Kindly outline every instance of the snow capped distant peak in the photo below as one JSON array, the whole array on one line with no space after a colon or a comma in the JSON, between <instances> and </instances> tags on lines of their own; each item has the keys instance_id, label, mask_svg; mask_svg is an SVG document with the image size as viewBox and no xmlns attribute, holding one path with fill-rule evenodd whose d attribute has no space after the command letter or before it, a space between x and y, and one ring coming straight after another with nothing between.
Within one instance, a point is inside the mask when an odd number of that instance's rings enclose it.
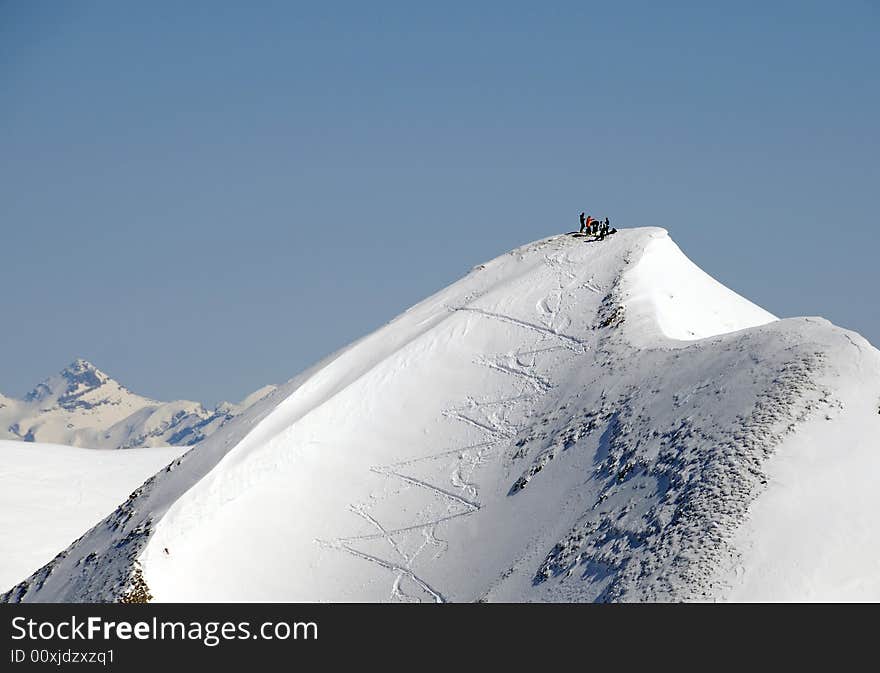
<instances>
[{"instance_id":1,"label":"snow capped distant peak","mask_svg":"<svg viewBox=\"0 0 880 673\"><path fill-rule=\"evenodd\" d=\"M77 358L57 374L41 382L22 400L0 397L0 439L13 439L99 448L130 448L140 446L190 445L200 441L269 392L273 387L268 386L250 395L240 405L221 403L212 413L197 402L182 400L165 403L135 394L86 359Z\"/></svg>"},{"instance_id":2,"label":"snow capped distant peak","mask_svg":"<svg viewBox=\"0 0 880 673\"><path fill-rule=\"evenodd\" d=\"M78 358L65 368L57 375L49 378L37 385L25 398L25 402L45 402L50 401L64 408L70 408L78 405L83 396L100 388L109 382L113 382L120 390L126 390L110 378L110 376L100 370L96 366L84 359Z\"/></svg>"},{"instance_id":3,"label":"snow capped distant peak","mask_svg":"<svg viewBox=\"0 0 880 673\"><path fill-rule=\"evenodd\" d=\"M93 376L102 381L106 381L110 377L100 370L93 364L87 360L82 358L77 358L61 371L61 375L70 379L74 379Z\"/></svg>"},{"instance_id":4,"label":"snow capped distant peak","mask_svg":"<svg viewBox=\"0 0 880 673\"><path fill-rule=\"evenodd\" d=\"M63 374L68 372L75 374L88 371L98 371L96 366L84 358L76 358L63 370Z\"/></svg>"}]
</instances>

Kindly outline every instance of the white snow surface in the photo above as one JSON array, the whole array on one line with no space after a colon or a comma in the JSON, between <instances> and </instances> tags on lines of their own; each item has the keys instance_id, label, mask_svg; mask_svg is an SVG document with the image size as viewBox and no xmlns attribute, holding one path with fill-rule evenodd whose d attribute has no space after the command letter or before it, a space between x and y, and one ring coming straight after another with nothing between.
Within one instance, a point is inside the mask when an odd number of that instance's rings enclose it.
<instances>
[{"instance_id":1,"label":"white snow surface","mask_svg":"<svg viewBox=\"0 0 880 673\"><path fill-rule=\"evenodd\" d=\"M129 451L104 451L47 444L0 440L0 455L2 459L0 476L0 586L10 586L32 571L50 561L74 539L112 512L129 493L185 450L181 447L133 449Z\"/></svg>"},{"instance_id":2,"label":"white snow surface","mask_svg":"<svg viewBox=\"0 0 880 673\"><path fill-rule=\"evenodd\" d=\"M10 601L120 600L143 578L155 601L595 601L837 599L880 599L880 525L874 519L880 495L871 482L878 469L880 353L857 335L815 318L777 319L713 280L690 262L660 228L622 230L601 242L564 234L526 245L483 265L381 328L318 364L250 407L136 490L116 511L3 597Z\"/></svg>"},{"instance_id":3,"label":"white snow surface","mask_svg":"<svg viewBox=\"0 0 880 673\"><path fill-rule=\"evenodd\" d=\"M707 274L682 254L674 242L667 236L653 238L646 246L638 261L627 275L626 282L627 307L632 315L642 319L636 331L647 345L657 336L657 331L670 339L683 340L695 340L770 323L777 318L729 289Z\"/></svg>"},{"instance_id":4,"label":"white snow surface","mask_svg":"<svg viewBox=\"0 0 880 673\"><path fill-rule=\"evenodd\" d=\"M743 555L726 578L729 588L721 597L733 601L801 601L846 602L880 600L880 533L876 519L880 506L877 484L880 470L880 398L877 351L855 333L843 333L849 342L833 368L826 368L819 378L824 390L833 391L833 402L824 412L814 415L783 441L765 467L770 487L753 505L749 518L734 540Z\"/></svg>"}]
</instances>

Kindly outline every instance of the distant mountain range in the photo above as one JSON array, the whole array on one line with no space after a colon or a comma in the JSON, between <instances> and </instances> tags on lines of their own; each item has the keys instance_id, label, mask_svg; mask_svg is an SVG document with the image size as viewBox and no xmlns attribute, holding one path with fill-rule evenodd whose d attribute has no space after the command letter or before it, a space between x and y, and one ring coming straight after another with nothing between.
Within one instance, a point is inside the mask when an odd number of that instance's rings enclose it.
<instances>
[{"instance_id":1,"label":"distant mountain range","mask_svg":"<svg viewBox=\"0 0 880 673\"><path fill-rule=\"evenodd\" d=\"M133 393L87 360L77 359L57 375L44 380L21 400L0 395L0 439L17 439L22 441L61 444L100 449L119 449L160 446L186 446L198 443L257 401L272 393L276 387L271 385L261 388L237 404L222 402L211 411L198 402L183 400L168 402L157 401Z\"/></svg>"}]
</instances>

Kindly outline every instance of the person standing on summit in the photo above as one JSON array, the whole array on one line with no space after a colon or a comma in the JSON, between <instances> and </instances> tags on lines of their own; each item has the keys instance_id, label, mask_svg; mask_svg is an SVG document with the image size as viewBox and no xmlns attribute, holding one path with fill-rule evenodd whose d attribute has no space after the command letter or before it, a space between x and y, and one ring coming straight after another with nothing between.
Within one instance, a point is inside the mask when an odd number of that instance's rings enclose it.
<instances>
[{"instance_id":1,"label":"person standing on summit","mask_svg":"<svg viewBox=\"0 0 880 673\"><path fill-rule=\"evenodd\" d=\"M588 215L584 221L581 228L581 233L585 233L589 234L591 229L591 223L593 222L593 218Z\"/></svg>"},{"instance_id":2,"label":"person standing on summit","mask_svg":"<svg viewBox=\"0 0 880 673\"><path fill-rule=\"evenodd\" d=\"M585 212L582 211L582 212L579 217L580 227L579 233L583 233L584 232L585 224Z\"/></svg>"}]
</instances>

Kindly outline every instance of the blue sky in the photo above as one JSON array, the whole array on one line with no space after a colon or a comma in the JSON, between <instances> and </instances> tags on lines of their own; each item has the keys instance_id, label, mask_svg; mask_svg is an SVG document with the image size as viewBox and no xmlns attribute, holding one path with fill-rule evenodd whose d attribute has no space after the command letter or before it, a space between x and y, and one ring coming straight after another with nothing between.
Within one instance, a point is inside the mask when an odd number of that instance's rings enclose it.
<instances>
[{"instance_id":1,"label":"blue sky","mask_svg":"<svg viewBox=\"0 0 880 673\"><path fill-rule=\"evenodd\" d=\"M236 399L265 383L285 380L329 352L372 330L475 265L530 240L573 228L583 208L623 226L664 225L691 259L719 280L780 316L822 315L880 344L877 217L880 11L874 2L563 2L361 3L85 2L0 2L0 223L2 227L0 392L18 395L77 356L88 358L136 391L161 398Z\"/></svg>"}]
</instances>

